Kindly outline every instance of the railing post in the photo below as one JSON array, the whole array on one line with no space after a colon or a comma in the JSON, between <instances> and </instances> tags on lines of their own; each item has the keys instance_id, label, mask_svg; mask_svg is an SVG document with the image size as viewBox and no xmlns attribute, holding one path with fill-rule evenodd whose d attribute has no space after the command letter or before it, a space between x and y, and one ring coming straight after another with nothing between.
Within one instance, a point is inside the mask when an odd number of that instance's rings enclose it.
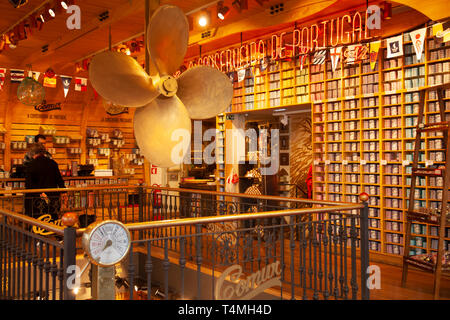
<instances>
[{"instance_id":1,"label":"railing post","mask_svg":"<svg viewBox=\"0 0 450 320\"><path fill-rule=\"evenodd\" d=\"M369 210L368 205L368 201L369 197L367 193L361 193L359 197L364 207L360 211L360 233L361 245L360 249L361 269L361 300L369 300L370 298L369 287L368 289L367 282L368 276L367 272L369 264L369 259L368 226L368 212Z\"/></svg>"},{"instance_id":2,"label":"railing post","mask_svg":"<svg viewBox=\"0 0 450 320\"><path fill-rule=\"evenodd\" d=\"M64 263L63 267L64 275L64 295L63 300L75 300L75 295L73 291L69 287L69 278L73 278L73 273L77 269L72 267L69 269L70 266L76 266L76 229L72 227L66 227L64 230ZM70 274L68 272L72 271Z\"/></svg>"},{"instance_id":3,"label":"railing post","mask_svg":"<svg viewBox=\"0 0 450 320\"><path fill-rule=\"evenodd\" d=\"M140 183L138 187L138 202L139 200L138 206L139 204L138 214L139 218L139 222L143 222L144 220L144 192L143 183ZM141 240L143 239L143 231L139 231L139 236L138 234L139 240Z\"/></svg>"}]
</instances>

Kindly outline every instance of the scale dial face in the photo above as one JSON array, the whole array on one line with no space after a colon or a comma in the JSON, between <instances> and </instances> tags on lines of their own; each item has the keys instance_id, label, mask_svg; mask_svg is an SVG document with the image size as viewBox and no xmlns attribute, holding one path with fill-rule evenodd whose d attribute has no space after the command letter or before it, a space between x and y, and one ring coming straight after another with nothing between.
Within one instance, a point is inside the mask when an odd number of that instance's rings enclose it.
<instances>
[{"instance_id":1,"label":"scale dial face","mask_svg":"<svg viewBox=\"0 0 450 320\"><path fill-rule=\"evenodd\" d=\"M125 258L129 250L131 242L131 237L129 232L123 224L117 221L108 220L89 226L83 235L83 245L84 249L88 254L92 262L101 266L111 266L116 264Z\"/></svg>"}]
</instances>

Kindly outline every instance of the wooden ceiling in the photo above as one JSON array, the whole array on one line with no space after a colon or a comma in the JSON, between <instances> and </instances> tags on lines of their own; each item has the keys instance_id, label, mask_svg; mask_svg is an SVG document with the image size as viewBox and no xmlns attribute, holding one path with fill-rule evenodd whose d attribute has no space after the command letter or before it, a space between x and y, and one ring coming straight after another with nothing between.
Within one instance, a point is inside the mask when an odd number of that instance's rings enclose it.
<instances>
[{"instance_id":1,"label":"wooden ceiling","mask_svg":"<svg viewBox=\"0 0 450 320\"><path fill-rule=\"evenodd\" d=\"M0 53L0 66L7 67L24 67L30 63L33 69L45 71L50 66L57 72L74 72L74 62L101 50L109 47L109 32L111 28L111 43L116 44L143 31L145 22L145 0L78 0L74 2L81 8L81 30L69 30L66 26L66 19L71 15L62 10L54 19L44 23L41 30L33 29L33 34L25 40L20 41L15 49L8 49ZM50 2L59 4L59 1L29 0L27 4L16 9L6 0L0 3L0 35L12 26L44 3ZM160 1L161 4L171 3L180 7L185 13L211 2L211 0L173 0L171 1ZM99 15L105 11L109 11L109 18L103 21L99 21ZM42 52L42 47L48 45L48 52Z\"/></svg>"},{"instance_id":2,"label":"wooden ceiling","mask_svg":"<svg viewBox=\"0 0 450 320\"><path fill-rule=\"evenodd\" d=\"M31 65L34 70L44 71L51 66L57 73L75 74L75 62L108 48L110 33L112 45L119 43L143 32L145 21L145 0L76 0L75 4L81 8L81 30L69 30L66 26L66 20L70 15L61 9L53 20L48 21L43 24L42 30L33 29L33 34L25 40L20 41L15 49L7 49L0 53L0 67L21 68ZM172 4L178 6L186 13L191 13L193 27L190 33L190 46L186 57L198 55L199 45L205 48L204 52L240 42L242 32L244 39L251 39L265 33L285 27L292 23L347 9L353 7L366 4L366 0L265 0L261 6L256 0L248 0L248 9L238 12L232 5L233 0L224 0L224 4L230 8L230 15L223 21L216 17L216 1L210 0L159 0L159 5ZM15 9L7 0L0 1L0 35L7 31L15 24L39 7L45 8L46 3L60 5L58 0L30 0L22 7ZM202 29L195 22L199 13L198 9L204 7L210 10L211 21L210 26ZM270 6L284 2L285 11L275 15L270 14ZM201 33L210 30L215 37L204 39L200 37ZM109 18L103 21L99 21L99 15L105 11L109 11ZM42 53L42 47L48 45L48 50ZM149 0L153 5L157 0Z\"/></svg>"}]
</instances>

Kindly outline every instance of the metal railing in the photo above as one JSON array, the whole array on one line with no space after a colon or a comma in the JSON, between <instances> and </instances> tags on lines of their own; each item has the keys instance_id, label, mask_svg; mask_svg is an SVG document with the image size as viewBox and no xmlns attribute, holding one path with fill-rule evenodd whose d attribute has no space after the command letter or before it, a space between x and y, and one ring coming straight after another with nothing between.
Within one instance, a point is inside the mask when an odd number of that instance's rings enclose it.
<instances>
[{"instance_id":1,"label":"metal railing","mask_svg":"<svg viewBox=\"0 0 450 320\"><path fill-rule=\"evenodd\" d=\"M75 299L74 294L65 283L73 273L68 267L76 264L76 254L84 254L75 239L81 236L86 226L95 220L113 219L123 222L131 232L133 240L128 259L119 269L123 272L116 277L127 286L126 295L131 299L136 298L138 292L145 291L148 299L158 299L163 291L165 298L217 299L226 298L247 298L259 292L255 297L318 299L369 299L369 293L364 283L368 264L367 205L319 201L269 196L259 196L184 189L136 186L117 187L100 187L34 190L8 191L0 192L0 215L2 219L0 240L2 288L0 294L1 299ZM81 219L78 228L57 226L42 217L52 215L52 209L60 215L69 211L76 211ZM261 275L264 271L267 277L272 274L272 288L261 287ZM252 288L243 288L239 283L243 277L253 281ZM224 296L224 292L239 292L246 291L247 295ZM51 200L41 197L42 192L57 197ZM32 200L41 205L30 204ZM25 212L35 217L26 217ZM218 283L224 291L217 289Z\"/></svg>"},{"instance_id":2,"label":"metal railing","mask_svg":"<svg viewBox=\"0 0 450 320\"><path fill-rule=\"evenodd\" d=\"M74 299L73 294L65 284L70 276L68 270L69 266L76 264L75 258L76 252L76 229L69 227L65 228L10 211L6 209L0 209L0 299L15 300L65 300ZM33 229L39 233L45 231L53 236L43 236L35 233Z\"/></svg>"}]
</instances>

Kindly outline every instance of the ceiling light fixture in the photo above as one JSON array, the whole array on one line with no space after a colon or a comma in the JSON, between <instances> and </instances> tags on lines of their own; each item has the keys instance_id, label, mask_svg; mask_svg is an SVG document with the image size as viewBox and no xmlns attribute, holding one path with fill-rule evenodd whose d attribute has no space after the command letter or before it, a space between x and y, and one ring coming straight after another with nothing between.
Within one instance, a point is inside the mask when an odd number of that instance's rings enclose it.
<instances>
[{"instance_id":1,"label":"ceiling light fixture","mask_svg":"<svg viewBox=\"0 0 450 320\"><path fill-rule=\"evenodd\" d=\"M40 14L40 19L42 23L45 23L45 20L43 14Z\"/></svg>"},{"instance_id":2,"label":"ceiling light fixture","mask_svg":"<svg viewBox=\"0 0 450 320\"><path fill-rule=\"evenodd\" d=\"M109 11L104 11L106 12L102 12L98 17L99 21L103 21L109 18Z\"/></svg>"},{"instance_id":3,"label":"ceiling light fixture","mask_svg":"<svg viewBox=\"0 0 450 320\"><path fill-rule=\"evenodd\" d=\"M50 16L54 18L55 17L55 13L53 9L51 7L49 10L48 8L49 15L50 13Z\"/></svg>"},{"instance_id":4,"label":"ceiling light fixture","mask_svg":"<svg viewBox=\"0 0 450 320\"><path fill-rule=\"evenodd\" d=\"M217 7L217 15L219 19L224 20L229 13L230 11L229 7L225 6L224 7L223 1L219 1Z\"/></svg>"},{"instance_id":5,"label":"ceiling light fixture","mask_svg":"<svg viewBox=\"0 0 450 320\"><path fill-rule=\"evenodd\" d=\"M205 10L200 16L198 20L198 24L202 27L204 27L208 25L210 21L209 16L209 12Z\"/></svg>"},{"instance_id":6,"label":"ceiling light fixture","mask_svg":"<svg viewBox=\"0 0 450 320\"><path fill-rule=\"evenodd\" d=\"M241 8L241 4L239 0L235 0L234 2L233 0L232 6L240 13L242 9Z\"/></svg>"},{"instance_id":7,"label":"ceiling light fixture","mask_svg":"<svg viewBox=\"0 0 450 320\"><path fill-rule=\"evenodd\" d=\"M387 2L383 2L383 18L387 20L392 18L392 4Z\"/></svg>"},{"instance_id":8,"label":"ceiling light fixture","mask_svg":"<svg viewBox=\"0 0 450 320\"><path fill-rule=\"evenodd\" d=\"M61 1L60 3L62 7L66 10L67 10L68 6L66 2L65 1Z\"/></svg>"},{"instance_id":9,"label":"ceiling light fixture","mask_svg":"<svg viewBox=\"0 0 450 320\"><path fill-rule=\"evenodd\" d=\"M28 0L9 0L9 1L16 9L28 3Z\"/></svg>"},{"instance_id":10,"label":"ceiling light fixture","mask_svg":"<svg viewBox=\"0 0 450 320\"><path fill-rule=\"evenodd\" d=\"M248 8L248 0L234 0L232 4L235 9L240 13L243 10L247 10Z\"/></svg>"}]
</instances>

